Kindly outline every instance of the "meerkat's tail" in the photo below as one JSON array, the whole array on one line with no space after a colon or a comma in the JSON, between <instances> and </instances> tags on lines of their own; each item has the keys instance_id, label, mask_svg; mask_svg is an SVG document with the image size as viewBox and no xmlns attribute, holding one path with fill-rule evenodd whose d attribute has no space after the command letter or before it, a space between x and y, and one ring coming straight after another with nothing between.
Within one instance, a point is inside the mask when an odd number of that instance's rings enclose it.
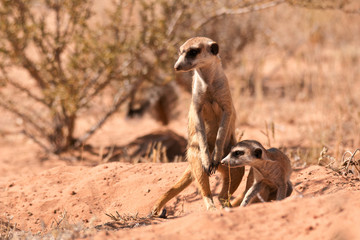
<instances>
[{"instance_id":1,"label":"meerkat's tail","mask_svg":"<svg viewBox=\"0 0 360 240\"><path fill-rule=\"evenodd\" d=\"M190 185L193 180L192 175L191 169L190 165L189 165L182 176L174 186L172 187L164 194L162 196L157 202L154 207L151 213L152 216L156 216L159 215L160 211L167 202L171 199L177 195L187 187Z\"/></svg>"}]
</instances>

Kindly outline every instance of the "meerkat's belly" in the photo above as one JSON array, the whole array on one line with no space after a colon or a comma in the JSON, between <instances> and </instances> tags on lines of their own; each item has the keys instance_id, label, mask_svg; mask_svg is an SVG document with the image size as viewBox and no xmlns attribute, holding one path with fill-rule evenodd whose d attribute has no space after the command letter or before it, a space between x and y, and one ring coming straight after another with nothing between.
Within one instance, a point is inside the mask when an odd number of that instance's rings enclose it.
<instances>
[{"instance_id":1,"label":"meerkat's belly","mask_svg":"<svg viewBox=\"0 0 360 240\"><path fill-rule=\"evenodd\" d=\"M210 153L214 150L216 139L218 131L221 121L223 113L222 109L219 106L216 102L211 102L213 103L207 102L203 107L201 113L204 123L205 128L205 132ZM189 121L188 128L188 144L191 146L198 146L198 140L196 132L195 120L194 120L196 113L195 109L193 104L191 104L189 112L189 116L188 121ZM229 147L231 134L229 134L226 139L224 144L225 148L224 154L226 155L230 150L231 146ZM231 123L230 126L233 132L234 124L234 118Z\"/></svg>"},{"instance_id":2,"label":"meerkat's belly","mask_svg":"<svg viewBox=\"0 0 360 240\"><path fill-rule=\"evenodd\" d=\"M207 134L207 139L209 147L209 150L212 151L215 145L217 134L220 124L223 112L219 106L216 102L212 102L214 103L208 103L203 106L203 110L202 113L204 121L206 136Z\"/></svg>"}]
</instances>

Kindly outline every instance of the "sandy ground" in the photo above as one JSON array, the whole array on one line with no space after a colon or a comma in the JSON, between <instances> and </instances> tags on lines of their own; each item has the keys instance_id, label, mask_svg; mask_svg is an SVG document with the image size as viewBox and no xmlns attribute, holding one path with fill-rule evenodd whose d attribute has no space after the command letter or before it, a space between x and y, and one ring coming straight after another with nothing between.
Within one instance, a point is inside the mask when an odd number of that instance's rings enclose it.
<instances>
[{"instance_id":1,"label":"sandy ground","mask_svg":"<svg viewBox=\"0 0 360 240\"><path fill-rule=\"evenodd\" d=\"M252 239L354 239L360 232L355 224L360 213L360 183L358 179L344 178L332 170L319 166L311 166L293 171L292 178L296 190L290 197L280 202L254 204L245 208L221 209L216 197L220 189L220 178L218 173L211 177L211 185L219 211L209 212L205 211L204 203L193 184L166 205L168 215L168 219L148 219L147 215L158 197L168 189L179 178L186 167L188 163L146 163L134 164L115 162L89 166L81 162L73 163L53 159L41 162L38 148L31 142L15 134L2 139L2 157L0 163L0 198L1 220L6 221L12 217L11 221L18 229L34 234L52 231L54 236L65 239L67 235L54 235L54 229L64 223L86 229L78 237L97 239ZM129 221L115 223L108 215L118 215ZM234 195L239 194L244 187L242 183Z\"/></svg>"},{"instance_id":2,"label":"sandy ground","mask_svg":"<svg viewBox=\"0 0 360 240\"><path fill-rule=\"evenodd\" d=\"M19 230L19 236L31 238L64 239L84 238L91 239L269 239L355 239L360 233L355 224L360 213L360 183L358 179L346 178L331 170L320 166L309 166L305 168L294 169L291 179L296 189L290 197L280 202L262 203L252 205L245 208L221 209L217 196L221 186L220 175L216 174L211 177L211 187L218 210L208 213L194 183L166 205L168 219L151 219L147 217L157 198L177 181L187 166L187 162L173 163L144 163L134 164L119 162L102 162L100 158L64 161L55 156L46 159L38 146L19 133L12 116L4 114L1 120L0 154L0 224L0 230L5 231L8 221ZM166 128L160 126L150 118L127 120L122 116L116 115L90 139L89 144L98 149L115 145L124 145L141 136L157 130L171 129L181 136L186 137L186 107L178 120L173 122ZM258 129L246 126L245 138L265 139ZM80 120L80 126L90 125L94 118ZM244 190L244 180L234 195L235 197ZM278 134L278 140L289 135L290 127L285 135ZM118 216L116 222L109 215Z\"/></svg>"},{"instance_id":3,"label":"sandy ground","mask_svg":"<svg viewBox=\"0 0 360 240\"><path fill-rule=\"evenodd\" d=\"M61 159L57 156L45 157L40 148L20 133L21 120L1 109L0 124L0 238L12 236L16 239L205 239L275 239L307 239L346 240L359 239L360 229L357 225L360 212L360 180L351 176L345 177L325 167L314 165L294 169L291 179L296 191L283 201L254 204L244 208L221 209L217 196L220 190L221 182L218 173L211 177L211 187L218 210L209 212L205 210L204 203L194 183L166 204L168 219L148 218L150 211L157 199L177 181L187 166L187 162L173 163L144 163L104 162L102 157ZM319 149L324 145L330 146L335 156L344 149L339 148L341 141L358 145L359 141L357 127L359 120L357 96L358 59L356 32L356 16L352 15L347 21L341 21L344 16L340 17L333 30L320 27L328 25L327 17L314 11L302 15L298 8L282 17L286 19L296 11L299 17L289 22L285 28L270 24L270 34L275 36L274 40L283 38L279 45L290 46L283 49L288 62L277 64L283 57L271 59L275 52L254 45L243 52L239 62L249 62L250 70L237 65L227 75L234 94L238 131L244 133L243 139L256 139L265 145L300 150L298 155L290 156L294 167L303 166L297 162L296 158L308 163L317 163L318 153L304 154L307 159L301 159L300 148ZM137 138L155 131L169 129L186 138L187 117L190 95L186 95L181 101L179 117L165 128L147 116L142 119L126 120L123 113L114 114L98 132L87 142L97 150L128 144ZM237 81L242 77L253 78L253 73L260 74L257 78L264 80L264 88L275 98L283 91L291 91L283 97L273 100L266 98L256 100L243 98ZM84 112L76 124L76 137L97 121L104 107L100 104L98 110ZM298 44L308 38L302 29L309 30L307 25L311 26L311 34L331 38L336 49L329 48L328 54L322 47L321 40L302 46ZM281 23L277 16L281 9L267 17ZM244 188L244 180L234 196L240 194ZM269 74L261 74L264 69L269 68ZM275 134L265 133L273 127ZM344 29L349 35L335 29ZM275 70L278 65L284 72ZM314 25L321 21L327 24Z\"/></svg>"}]
</instances>

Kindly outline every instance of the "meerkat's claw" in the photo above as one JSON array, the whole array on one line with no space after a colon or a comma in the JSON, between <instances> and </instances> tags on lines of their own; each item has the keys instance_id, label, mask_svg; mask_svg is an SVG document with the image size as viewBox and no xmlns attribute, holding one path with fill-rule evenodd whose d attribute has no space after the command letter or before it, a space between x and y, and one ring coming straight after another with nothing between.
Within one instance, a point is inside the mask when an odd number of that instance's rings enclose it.
<instances>
[{"instance_id":1,"label":"meerkat's claw","mask_svg":"<svg viewBox=\"0 0 360 240\"><path fill-rule=\"evenodd\" d=\"M161 212L160 216L158 212L156 209L154 210L150 213L149 213L147 217L150 218L165 218L163 219L167 218L166 214L167 212L165 208L161 211Z\"/></svg>"},{"instance_id":2,"label":"meerkat's claw","mask_svg":"<svg viewBox=\"0 0 360 240\"><path fill-rule=\"evenodd\" d=\"M163 218L166 219L167 218L166 214L167 212L165 208L164 208L159 216L159 218Z\"/></svg>"},{"instance_id":3,"label":"meerkat's claw","mask_svg":"<svg viewBox=\"0 0 360 240\"><path fill-rule=\"evenodd\" d=\"M211 165L208 167L203 166L203 169L205 173L209 176L211 175Z\"/></svg>"},{"instance_id":4,"label":"meerkat's claw","mask_svg":"<svg viewBox=\"0 0 360 240\"><path fill-rule=\"evenodd\" d=\"M207 175L210 175L215 174L216 171L219 165L219 162L213 162L210 164L209 171L210 174Z\"/></svg>"}]
</instances>

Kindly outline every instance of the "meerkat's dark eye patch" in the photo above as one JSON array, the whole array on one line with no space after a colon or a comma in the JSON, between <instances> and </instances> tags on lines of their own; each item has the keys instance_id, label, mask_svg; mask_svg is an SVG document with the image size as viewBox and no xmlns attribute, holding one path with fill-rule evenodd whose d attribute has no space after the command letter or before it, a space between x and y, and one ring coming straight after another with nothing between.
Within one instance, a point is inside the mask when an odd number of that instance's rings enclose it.
<instances>
[{"instance_id":1,"label":"meerkat's dark eye patch","mask_svg":"<svg viewBox=\"0 0 360 240\"><path fill-rule=\"evenodd\" d=\"M245 154L245 152L240 150L235 150L237 151L232 152L232 157L237 157L241 156Z\"/></svg>"},{"instance_id":2,"label":"meerkat's dark eye patch","mask_svg":"<svg viewBox=\"0 0 360 240\"><path fill-rule=\"evenodd\" d=\"M186 54L186 58L195 58L201 51L201 49L199 48L191 48Z\"/></svg>"},{"instance_id":3,"label":"meerkat's dark eye patch","mask_svg":"<svg viewBox=\"0 0 360 240\"><path fill-rule=\"evenodd\" d=\"M212 43L210 47L210 50L213 55L217 55L219 51L219 45L216 43Z\"/></svg>"},{"instance_id":4,"label":"meerkat's dark eye patch","mask_svg":"<svg viewBox=\"0 0 360 240\"><path fill-rule=\"evenodd\" d=\"M258 148L254 150L254 156L259 159L262 157L262 150L259 148Z\"/></svg>"}]
</instances>

